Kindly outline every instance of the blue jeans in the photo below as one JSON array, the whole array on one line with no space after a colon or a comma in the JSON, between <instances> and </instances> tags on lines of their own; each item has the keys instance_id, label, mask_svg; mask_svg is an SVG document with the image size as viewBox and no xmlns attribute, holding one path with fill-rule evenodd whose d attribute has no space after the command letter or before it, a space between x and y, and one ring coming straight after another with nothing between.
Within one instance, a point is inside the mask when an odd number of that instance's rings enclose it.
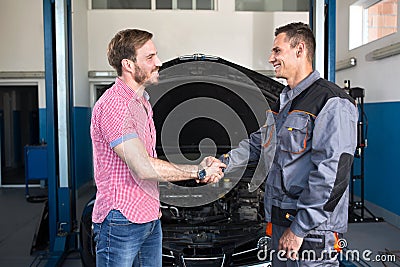
<instances>
[{"instance_id":1,"label":"blue jeans","mask_svg":"<svg viewBox=\"0 0 400 267\"><path fill-rule=\"evenodd\" d=\"M109 267L113 266L120 267L158 267L162 266L162 233L160 220L156 220L148 223L140 224L132 223L124 217L120 211L116 210L112 210L102 223L93 223L93 227L94 239L96 243L96 266L103 267Z\"/></svg>"}]
</instances>

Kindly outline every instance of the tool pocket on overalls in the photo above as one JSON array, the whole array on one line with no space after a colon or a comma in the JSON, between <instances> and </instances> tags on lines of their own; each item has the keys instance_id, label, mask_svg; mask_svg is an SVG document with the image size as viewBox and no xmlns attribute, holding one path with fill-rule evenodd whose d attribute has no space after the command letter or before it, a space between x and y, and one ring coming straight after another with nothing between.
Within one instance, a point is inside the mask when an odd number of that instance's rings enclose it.
<instances>
[{"instance_id":1,"label":"tool pocket on overalls","mask_svg":"<svg viewBox=\"0 0 400 267\"><path fill-rule=\"evenodd\" d=\"M261 136L262 140L262 144L264 148L271 148L273 145L273 148L276 144L276 132L275 119L272 113L273 112L267 112L267 118L266 122L264 126L262 126Z\"/></svg>"},{"instance_id":2,"label":"tool pocket on overalls","mask_svg":"<svg viewBox=\"0 0 400 267\"><path fill-rule=\"evenodd\" d=\"M292 153L302 153L306 148L308 136L309 115L297 112L292 112L288 116L279 132L280 145L282 150Z\"/></svg>"},{"instance_id":3,"label":"tool pocket on overalls","mask_svg":"<svg viewBox=\"0 0 400 267\"><path fill-rule=\"evenodd\" d=\"M325 246L325 237L324 235L314 234L308 234L303 240L302 246L300 247L299 254L299 258L303 260L321 260L326 257L325 256L325 250L324 252Z\"/></svg>"}]
</instances>

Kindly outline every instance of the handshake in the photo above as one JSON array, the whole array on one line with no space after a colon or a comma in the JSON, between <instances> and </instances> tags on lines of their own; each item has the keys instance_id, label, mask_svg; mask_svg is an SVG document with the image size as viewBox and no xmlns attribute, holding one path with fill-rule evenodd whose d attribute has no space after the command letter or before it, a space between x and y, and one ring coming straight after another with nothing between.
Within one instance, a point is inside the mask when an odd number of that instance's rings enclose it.
<instances>
[{"instance_id":1,"label":"handshake","mask_svg":"<svg viewBox=\"0 0 400 267\"><path fill-rule=\"evenodd\" d=\"M227 166L218 159L214 157L210 156L207 157L206 156L198 166L198 176L196 180L197 183L201 182L204 183L217 183L224 175L223 171Z\"/></svg>"}]
</instances>

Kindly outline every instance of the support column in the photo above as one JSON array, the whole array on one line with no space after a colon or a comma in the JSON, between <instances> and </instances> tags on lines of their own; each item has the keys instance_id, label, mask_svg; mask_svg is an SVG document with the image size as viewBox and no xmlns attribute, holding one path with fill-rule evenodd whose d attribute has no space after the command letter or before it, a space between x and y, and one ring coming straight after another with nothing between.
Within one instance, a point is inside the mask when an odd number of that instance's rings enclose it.
<instances>
[{"instance_id":1,"label":"support column","mask_svg":"<svg viewBox=\"0 0 400 267\"><path fill-rule=\"evenodd\" d=\"M74 231L76 226L75 201L75 193L71 157L71 120L70 115L72 94L71 79L72 58L70 53L71 49L71 0L43 0L45 48L45 71L46 93L46 121L48 156L48 217L49 239L50 244L48 261L46 266L58 266L64 258L66 252L78 248Z\"/></svg>"},{"instance_id":2,"label":"support column","mask_svg":"<svg viewBox=\"0 0 400 267\"><path fill-rule=\"evenodd\" d=\"M310 12L309 16L310 26L314 33L316 40L316 49L314 67L321 75L323 77L335 83L335 70L336 52L335 54L336 46L336 0L310 0Z\"/></svg>"}]
</instances>

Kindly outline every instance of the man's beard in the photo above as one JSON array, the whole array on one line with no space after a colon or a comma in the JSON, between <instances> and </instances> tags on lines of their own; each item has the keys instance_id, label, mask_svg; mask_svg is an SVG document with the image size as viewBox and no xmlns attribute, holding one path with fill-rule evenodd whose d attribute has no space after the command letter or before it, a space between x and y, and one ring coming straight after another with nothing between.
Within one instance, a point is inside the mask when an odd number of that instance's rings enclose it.
<instances>
[{"instance_id":1,"label":"man's beard","mask_svg":"<svg viewBox=\"0 0 400 267\"><path fill-rule=\"evenodd\" d=\"M135 73L134 78L135 82L141 85L145 85L154 84L158 82L158 80L153 80L151 74L159 69L157 68L156 68L151 72L150 76L147 76L145 72L135 63Z\"/></svg>"}]
</instances>

